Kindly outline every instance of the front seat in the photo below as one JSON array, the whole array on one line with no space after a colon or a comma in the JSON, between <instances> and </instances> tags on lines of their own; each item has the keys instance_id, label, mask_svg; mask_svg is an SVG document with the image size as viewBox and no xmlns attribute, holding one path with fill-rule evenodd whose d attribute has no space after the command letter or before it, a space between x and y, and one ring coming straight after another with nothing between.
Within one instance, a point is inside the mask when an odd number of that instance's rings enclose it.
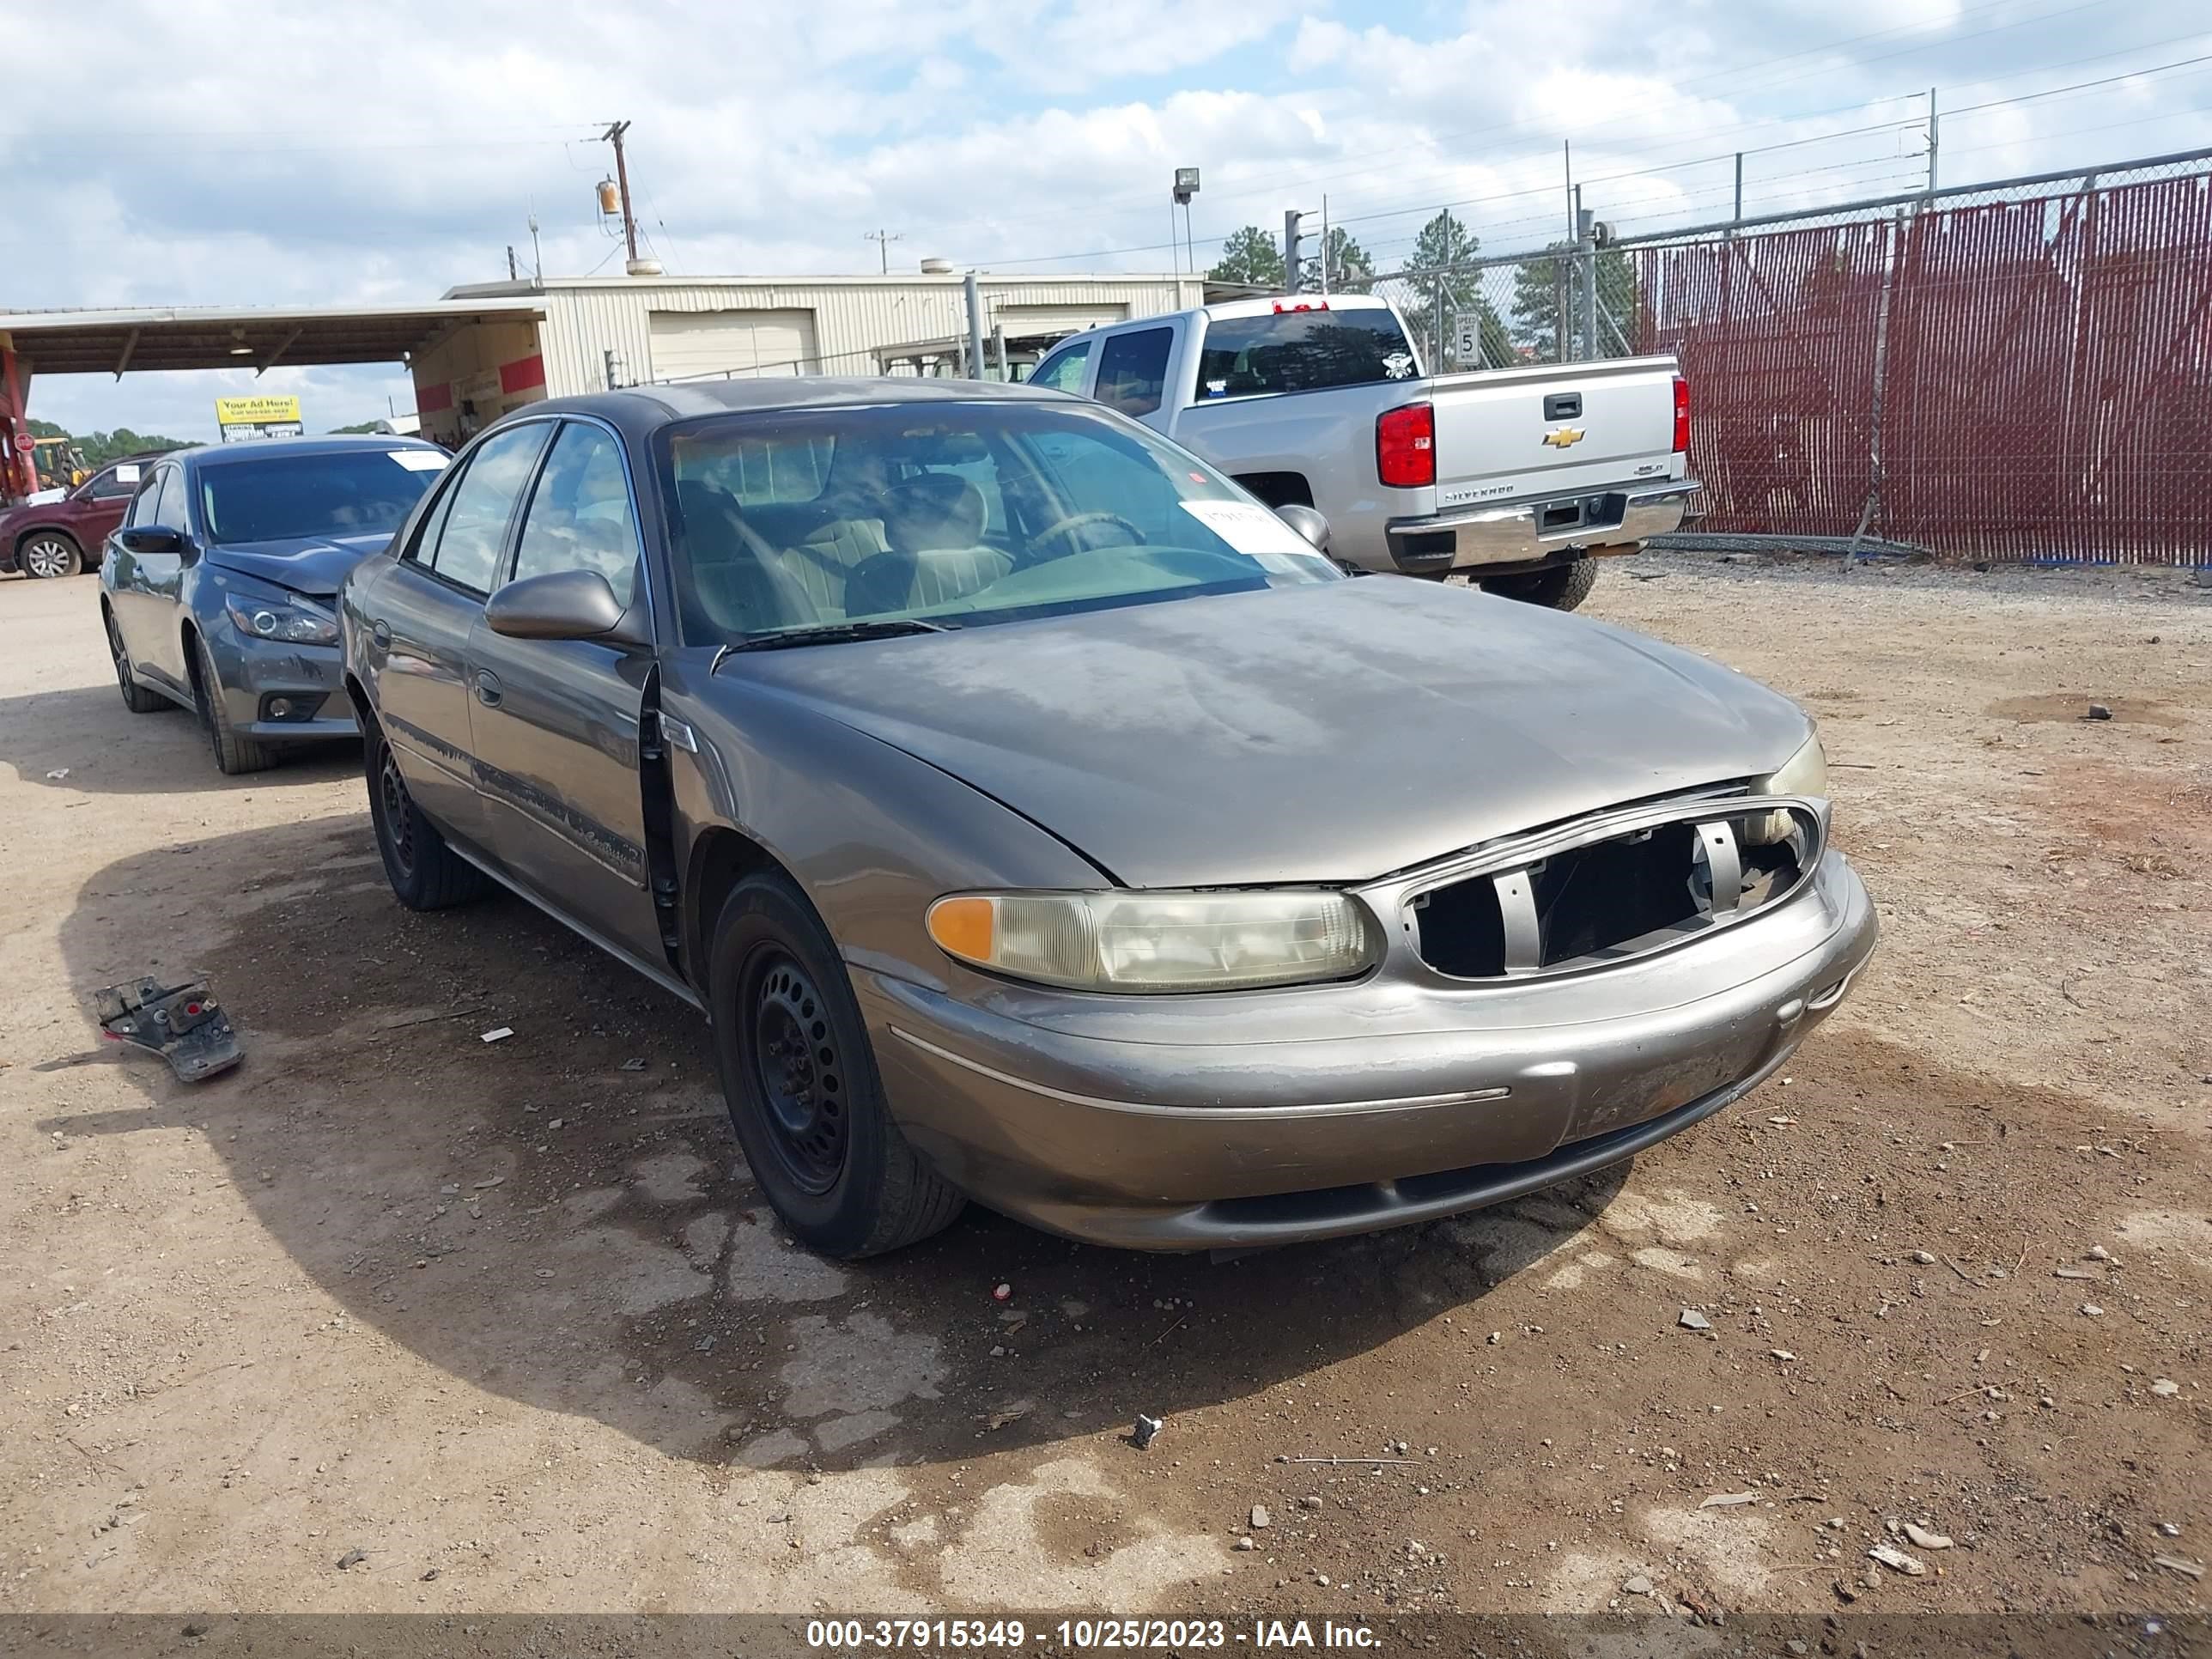
<instances>
[{"instance_id":1,"label":"front seat","mask_svg":"<svg viewBox=\"0 0 2212 1659\"><path fill-rule=\"evenodd\" d=\"M997 581L1013 568L1011 556L982 542L988 514L985 498L974 483L952 473L925 473L886 489L882 495L884 536L890 550L854 567L846 590L846 614L858 618L951 604Z\"/></svg>"}]
</instances>

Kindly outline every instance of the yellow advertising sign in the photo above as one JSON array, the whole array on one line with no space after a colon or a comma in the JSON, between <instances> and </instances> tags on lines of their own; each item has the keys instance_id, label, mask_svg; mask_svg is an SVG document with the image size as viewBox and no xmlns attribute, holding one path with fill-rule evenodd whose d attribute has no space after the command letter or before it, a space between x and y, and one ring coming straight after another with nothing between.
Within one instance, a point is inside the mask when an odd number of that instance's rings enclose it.
<instances>
[{"instance_id":1,"label":"yellow advertising sign","mask_svg":"<svg viewBox=\"0 0 2212 1659\"><path fill-rule=\"evenodd\" d=\"M215 400L218 423L222 426L248 425L282 422L298 422L301 421L301 404L297 396L256 396L252 397L219 398Z\"/></svg>"}]
</instances>

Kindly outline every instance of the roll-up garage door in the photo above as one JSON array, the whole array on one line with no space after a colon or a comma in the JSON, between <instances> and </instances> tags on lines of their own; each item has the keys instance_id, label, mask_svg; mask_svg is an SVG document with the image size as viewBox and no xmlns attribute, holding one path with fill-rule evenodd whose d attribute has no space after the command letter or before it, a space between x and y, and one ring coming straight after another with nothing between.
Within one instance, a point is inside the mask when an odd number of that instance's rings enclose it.
<instances>
[{"instance_id":1,"label":"roll-up garage door","mask_svg":"<svg viewBox=\"0 0 2212 1659\"><path fill-rule=\"evenodd\" d=\"M655 312L649 318L653 380L725 374L785 375L818 373L813 313L805 310L727 310L697 312Z\"/></svg>"}]
</instances>

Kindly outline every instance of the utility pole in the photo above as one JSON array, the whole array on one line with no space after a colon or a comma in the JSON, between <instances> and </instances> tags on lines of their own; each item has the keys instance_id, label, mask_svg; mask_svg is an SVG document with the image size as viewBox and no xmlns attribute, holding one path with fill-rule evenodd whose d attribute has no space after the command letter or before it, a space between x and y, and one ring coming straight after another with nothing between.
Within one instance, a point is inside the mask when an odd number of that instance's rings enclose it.
<instances>
[{"instance_id":1,"label":"utility pole","mask_svg":"<svg viewBox=\"0 0 2212 1659\"><path fill-rule=\"evenodd\" d=\"M886 228L880 228L875 232L864 234L864 240L875 240L878 245L881 256L882 274L888 275L888 246L890 241L903 240L903 233L890 233Z\"/></svg>"},{"instance_id":2,"label":"utility pole","mask_svg":"<svg viewBox=\"0 0 2212 1659\"><path fill-rule=\"evenodd\" d=\"M1735 152L1735 169L1734 218L1740 222L1743 213L1743 151Z\"/></svg>"},{"instance_id":3,"label":"utility pole","mask_svg":"<svg viewBox=\"0 0 2212 1659\"><path fill-rule=\"evenodd\" d=\"M972 268L965 273L964 294L968 336L966 362L968 377L979 380L986 378L983 352L982 309L976 272Z\"/></svg>"},{"instance_id":4,"label":"utility pole","mask_svg":"<svg viewBox=\"0 0 2212 1659\"><path fill-rule=\"evenodd\" d=\"M604 137L613 146L621 210L624 228L628 259L634 262L638 258L637 236L626 168L623 138L631 124L626 120L611 123Z\"/></svg>"},{"instance_id":5,"label":"utility pole","mask_svg":"<svg viewBox=\"0 0 2212 1659\"><path fill-rule=\"evenodd\" d=\"M1328 198L1325 192L1322 199L1322 240L1319 260L1319 291L1325 297L1330 294L1330 234Z\"/></svg>"},{"instance_id":6,"label":"utility pole","mask_svg":"<svg viewBox=\"0 0 2212 1659\"><path fill-rule=\"evenodd\" d=\"M514 245L509 244L506 249L507 267L511 282L519 280L519 271L517 258Z\"/></svg>"},{"instance_id":7,"label":"utility pole","mask_svg":"<svg viewBox=\"0 0 2212 1659\"><path fill-rule=\"evenodd\" d=\"M1285 285L1286 293L1294 294L1300 291L1300 227L1303 216L1299 210L1291 210L1285 212L1283 255L1285 272Z\"/></svg>"},{"instance_id":8,"label":"utility pole","mask_svg":"<svg viewBox=\"0 0 2212 1659\"><path fill-rule=\"evenodd\" d=\"M529 216L528 224L532 244L534 283L542 288L543 283L542 252L539 243L539 227L533 210Z\"/></svg>"},{"instance_id":9,"label":"utility pole","mask_svg":"<svg viewBox=\"0 0 2212 1659\"><path fill-rule=\"evenodd\" d=\"M1583 359L1600 357L1597 338L1596 258L1593 211L1580 207L1580 191L1577 187L1577 296Z\"/></svg>"},{"instance_id":10,"label":"utility pole","mask_svg":"<svg viewBox=\"0 0 2212 1659\"><path fill-rule=\"evenodd\" d=\"M1932 197L1937 186L1938 176L1939 131L1936 88L1930 87L1928 95L1927 193Z\"/></svg>"}]
</instances>

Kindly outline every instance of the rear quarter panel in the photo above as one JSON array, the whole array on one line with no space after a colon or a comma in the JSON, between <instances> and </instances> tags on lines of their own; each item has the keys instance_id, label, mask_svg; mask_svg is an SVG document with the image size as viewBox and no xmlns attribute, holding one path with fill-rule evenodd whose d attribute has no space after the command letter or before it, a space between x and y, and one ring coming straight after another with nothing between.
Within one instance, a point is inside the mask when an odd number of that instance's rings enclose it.
<instances>
[{"instance_id":1,"label":"rear quarter panel","mask_svg":"<svg viewBox=\"0 0 2212 1659\"><path fill-rule=\"evenodd\" d=\"M1215 400L1181 410L1172 436L1231 476L1292 472L1307 479L1314 505L1330 521L1333 552L1340 559L1389 568L1383 527L1391 519L1428 514L1435 510L1435 490L1387 489L1380 483L1376 471L1376 420L1382 413L1429 397L1428 382L1414 380Z\"/></svg>"}]
</instances>

